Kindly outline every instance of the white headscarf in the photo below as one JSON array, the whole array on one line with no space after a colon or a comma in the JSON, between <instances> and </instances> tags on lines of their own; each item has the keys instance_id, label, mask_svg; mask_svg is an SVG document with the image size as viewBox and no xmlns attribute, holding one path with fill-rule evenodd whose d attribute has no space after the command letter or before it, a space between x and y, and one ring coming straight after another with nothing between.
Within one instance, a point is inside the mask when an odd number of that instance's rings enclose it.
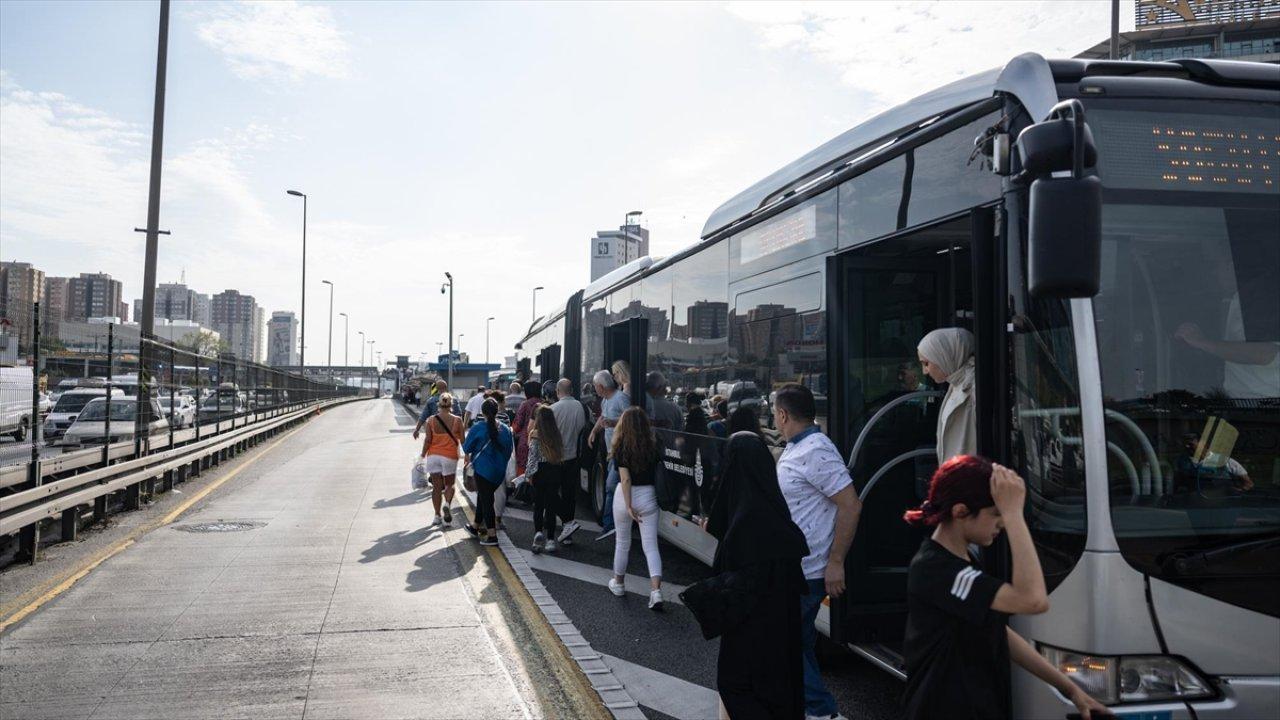
<instances>
[{"instance_id":1,"label":"white headscarf","mask_svg":"<svg viewBox=\"0 0 1280 720\"><path fill-rule=\"evenodd\" d=\"M931 331L918 344L919 354L947 375L948 390L940 408L937 431L937 450L940 464L957 455L976 453L976 419L975 404L971 396L975 372L973 352L975 343L973 333L961 328L944 328Z\"/></svg>"}]
</instances>

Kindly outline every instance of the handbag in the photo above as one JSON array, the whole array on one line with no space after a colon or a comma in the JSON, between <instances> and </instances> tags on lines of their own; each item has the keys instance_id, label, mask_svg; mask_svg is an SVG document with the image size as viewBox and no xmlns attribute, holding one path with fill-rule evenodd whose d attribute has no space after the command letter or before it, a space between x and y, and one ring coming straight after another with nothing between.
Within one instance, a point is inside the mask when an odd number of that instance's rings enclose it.
<instances>
[{"instance_id":1,"label":"handbag","mask_svg":"<svg viewBox=\"0 0 1280 720\"><path fill-rule=\"evenodd\" d=\"M750 566L739 570L724 572L690 585L678 595L682 602L692 613L698 622L704 638L710 640L739 625L749 617L767 583L768 567Z\"/></svg>"},{"instance_id":2,"label":"handbag","mask_svg":"<svg viewBox=\"0 0 1280 720\"><path fill-rule=\"evenodd\" d=\"M468 464L464 471L463 478L463 486L465 491L472 493L477 492L474 468Z\"/></svg>"}]
</instances>

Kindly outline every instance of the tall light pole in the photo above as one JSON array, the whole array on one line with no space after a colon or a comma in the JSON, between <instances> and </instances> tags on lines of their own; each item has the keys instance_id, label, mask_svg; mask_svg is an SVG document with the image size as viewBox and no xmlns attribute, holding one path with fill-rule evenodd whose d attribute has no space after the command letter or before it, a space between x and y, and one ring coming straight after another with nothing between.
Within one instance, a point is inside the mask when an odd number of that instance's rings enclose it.
<instances>
[{"instance_id":1,"label":"tall light pole","mask_svg":"<svg viewBox=\"0 0 1280 720\"><path fill-rule=\"evenodd\" d=\"M490 324L495 318L491 316L486 319L486 341L485 345L486 349L485 358L485 364L488 365L490 361L490 355L489 351L490 347Z\"/></svg>"},{"instance_id":2,"label":"tall light pole","mask_svg":"<svg viewBox=\"0 0 1280 720\"><path fill-rule=\"evenodd\" d=\"M305 276L306 272L306 239L307 217L307 195L297 190L287 190L287 194L302 198L303 202L302 247L302 273L301 286L302 290L300 318L300 353L299 364L305 375L305 308L306 286Z\"/></svg>"},{"instance_id":3,"label":"tall light pole","mask_svg":"<svg viewBox=\"0 0 1280 720\"><path fill-rule=\"evenodd\" d=\"M365 347L367 343L365 337L365 333L362 331L358 331L358 335L360 336L361 340L361 358L360 363L361 367L365 367L364 364L364 359Z\"/></svg>"},{"instance_id":4,"label":"tall light pole","mask_svg":"<svg viewBox=\"0 0 1280 720\"><path fill-rule=\"evenodd\" d=\"M349 317L347 313L343 312L338 314L344 318L344 366L349 366Z\"/></svg>"},{"instance_id":5,"label":"tall light pole","mask_svg":"<svg viewBox=\"0 0 1280 720\"><path fill-rule=\"evenodd\" d=\"M465 337L465 333L460 333L458 336L457 343L456 342L458 354L461 355L461 350L462 338Z\"/></svg>"},{"instance_id":6,"label":"tall light pole","mask_svg":"<svg viewBox=\"0 0 1280 720\"><path fill-rule=\"evenodd\" d=\"M442 355L442 350L443 342L438 341L436 342L437 348L437 352L436 357L438 358L441 353Z\"/></svg>"},{"instance_id":7,"label":"tall light pole","mask_svg":"<svg viewBox=\"0 0 1280 720\"><path fill-rule=\"evenodd\" d=\"M328 344L327 365L330 370L330 376L332 380L332 322L333 312L334 284L330 281L326 280L322 280L322 284L330 285L329 323L328 321Z\"/></svg>"},{"instance_id":8,"label":"tall light pole","mask_svg":"<svg viewBox=\"0 0 1280 720\"><path fill-rule=\"evenodd\" d=\"M453 389L454 344L453 335L453 279L451 273L445 272L447 280L440 289L443 295L447 290L449 297L448 343L449 347L447 362L447 378L446 382L449 388Z\"/></svg>"},{"instance_id":9,"label":"tall light pole","mask_svg":"<svg viewBox=\"0 0 1280 720\"><path fill-rule=\"evenodd\" d=\"M532 294L532 303L531 322L536 321L537 316L536 313L536 293L545 288L542 286L538 286L533 289Z\"/></svg>"},{"instance_id":10,"label":"tall light pole","mask_svg":"<svg viewBox=\"0 0 1280 720\"><path fill-rule=\"evenodd\" d=\"M631 218L640 216L644 213L639 210L634 210L627 213L624 218L624 224L622 229L623 233L624 255L624 264L632 259L629 255L630 246L628 229L631 225Z\"/></svg>"}]
</instances>

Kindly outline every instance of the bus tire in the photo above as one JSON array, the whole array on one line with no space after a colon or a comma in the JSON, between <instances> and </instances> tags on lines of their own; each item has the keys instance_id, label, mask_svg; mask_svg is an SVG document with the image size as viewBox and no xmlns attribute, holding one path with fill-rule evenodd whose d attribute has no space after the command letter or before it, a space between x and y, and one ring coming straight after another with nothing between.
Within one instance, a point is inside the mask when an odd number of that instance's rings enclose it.
<instances>
[{"instance_id":1,"label":"bus tire","mask_svg":"<svg viewBox=\"0 0 1280 720\"><path fill-rule=\"evenodd\" d=\"M26 439L29 421L29 418L24 417L20 419L16 429L11 434L15 441L22 442Z\"/></svg>"},{"instance_id":2,"label":"bus tire","mask_svg":"<svg viewBox=\"0 0 1280 720\"><path fill-rule=\"evenodd\" d=\"M598 458L593 458L588 479L590 493L591 507L597 521L603 523L604 509L606 470Z\"/></svg>"}]
</instances>

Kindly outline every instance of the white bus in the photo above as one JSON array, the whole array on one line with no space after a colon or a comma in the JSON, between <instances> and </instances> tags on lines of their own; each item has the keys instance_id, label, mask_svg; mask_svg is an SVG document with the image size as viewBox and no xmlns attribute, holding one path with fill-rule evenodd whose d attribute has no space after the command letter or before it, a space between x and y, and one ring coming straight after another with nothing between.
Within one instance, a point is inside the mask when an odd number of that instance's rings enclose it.
<instances>
[{"instance_id":1,"label":"white bus","mask_svg":"<svg viewBox=\"0 0 1280 720\"><path fill-rule=\"evenodd\" d=\"M864 506L847 569L849 593L829 608L828 634L900 677L907 567L923 536L900 521L904 509L918 504L932 470L939 390L918 370L915 345L930 329L955 325L975 332L980 453L1017 468L1028 483L1027 515L1046 575L1052 610L1014 623L1048 657L1102 702L1145 718L1280 718L1280 67L1194 59L1163 63L1053 60L1027 53L998 69L945 86L866 121L748 188L713 212L698 243L666 259L637 261L576 294L561 311L536 322L517 348L535 377L569 376L577 387L617 358L629 360L639 389L646 371L662 371L676 401L691 393L736 395L769 429L772 392L783 382L803 382L818 397L820 425L846 455ZM668 459L660 490L664 537L708 562L716 544L690 520L712 502L722 440L661 430ZM1048 686L1014 669L1010 701L1012 717L1062 719L1073 707ZM583 477L597 510L604 494L598 457ZM983 558L992 571L1008 576L1007 550L998 545Z\"/></svg>"}]
</instances>

